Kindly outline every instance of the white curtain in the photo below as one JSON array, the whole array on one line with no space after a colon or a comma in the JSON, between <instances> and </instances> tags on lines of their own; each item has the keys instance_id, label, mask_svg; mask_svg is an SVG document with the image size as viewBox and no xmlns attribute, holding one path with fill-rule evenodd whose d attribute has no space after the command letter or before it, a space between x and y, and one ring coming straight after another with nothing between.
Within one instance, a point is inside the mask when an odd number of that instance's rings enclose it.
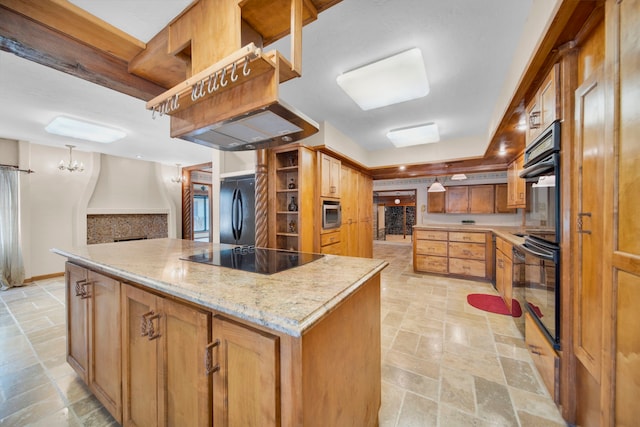
<instances>
[{"instance_id":1,"label":"white curtain","mask_svg":"<svg viewBox=\"0 0 640 427\"><path fill-rule=\"evenodd\" d=\"M0 289L5 290L14 286L22 286L25 273L20 242L19 223L19 171L15 169L6 167L0 167Z\"/></svg>"}]
</instances>

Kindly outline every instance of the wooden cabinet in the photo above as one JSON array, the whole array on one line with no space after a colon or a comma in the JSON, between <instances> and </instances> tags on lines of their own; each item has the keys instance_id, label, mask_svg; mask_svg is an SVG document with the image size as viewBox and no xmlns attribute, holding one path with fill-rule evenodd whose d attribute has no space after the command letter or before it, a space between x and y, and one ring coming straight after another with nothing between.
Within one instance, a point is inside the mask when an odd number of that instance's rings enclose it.
<instances>
[{"instance_id":1,"label":"wooden cabinet","mask_svg":"<svg viewBox=\"0 0 640 427\"><path fill-rule=\"evenodd\" d=\"M373 253L373 231L372 227L373 207L373 186L371 177L347 165L342 164L340 173L341 185L342 224L340 228L341 234L341 254L347 256L371 257Z\"/></svg>"},{"instance_id":2,"label":"wooden cabinet","mask_svg":"<svg viewBox=\"0 0 640 427\"><path fill-rule=\"evenodd\" d=\"M215 316L213 320L213 332L216 356L217 370L213 375L213 425L218 426L233 426L264 427L280 425L280 390L279 375L280 371L279 338L275 336L241 324L221 316ZM196 425L179 423L173 425Z\"/></svg>"},{"instance_id":3,"label":"wooden cabinet","mask_svg":"<svg viewBox=\"0 0 640 427\"><path fill-rule=\"evenodd\" d=\"M67 340L67 360L97 398L119 423L122 419L121 368L120 302L120 283L116 280L67 262L66 268Z\"/></svg>"},{"instance_id":4,"label":"wooden cabinet","mask_svg":"<svg viewBox=\"0 0 640 427\"><path fill-rule=\"evenodd\" d=\"M358 209L358 229L357 233L358 245L357 256L369 258L373 256L373 181L370 176L358 171L357 177L358 185L357 201Z\"/></svg>"},{"instance_id":5,"label":"wooden cabinet","mask_svg":"<svg viewBox=\"0 0 640 427\"><path fill-rule=\"evenodd\" d=\"M524 154L523 152L511 163L509 164L507 173L508 177L508 199L507 208L525 208L527 203L526 188L526 183L525 179L519 177L520 172L523 170Z\"/></svg>"},{"instance_id":6,"label":"wooden cabinet","mask_svg":"<svg viewBox=\"0 0 640 427\"><path fill-rule=\"evenodd\" d=\"M554 121L560 118L560 102L559 97L561 92L559 88L560 80L559 78L560 68L559 64L555 64L544 79L539 88L527 105L526 112L528 123L526 134L526 145L528 146L544 130Z\"/></svg>"},{"instance_id":7,"label":"wooden cabinet","mask_svg":"<svg viewBox=\"0 0 640 427\"><path fill-rule=\"evenodd\" d=\"M549 341L544 335L529 313L525 313L525 341L532 359L542 378L553 400L556 400L558 385L558 374L559 358Z\"/></svg>"},{"instance_id":8,"label":"wooden cabinet","mask_svg":"<svg viewBox=\"0 0 640 427\"><path fill-rule=\"evenodd\" d=\"M487 232L467 232L421 229L415 229L413 243L414 247L413 254L414 271L454 275L475 278L490 279L492 269L486 264L491 261L490 250L491 234Z\"/></svg>"},{"instance_id":9,"label":"wooden cabinet","mask_svg":"<svg viewBox=\"0 0 640 427\"><path fill-rule=\"evenodd\" d=\"M274 248L310 252L314 252L314 239L315 171L315 153L307 148L300 146L295 147L285 146L271 150L270 164L274 166L269 170L269 247Z\"/></svg>"},{"instance_id":10,"label":"wooden cabinet","mask_svg":"<svg viewBox=\"0 0 640 427\"><path fill-rule=\"evenodd\" d=\"M179 425L209 426L211 417L210 382L211 367L205 366L206 351L210 351L211 316L207 313L128 285L123 285L122 297L123 375L123 426L175 426Z\"/></svg>"},{"instance_id":11,"label":"wooden cabinet","mask_svg":"<svg viewBox=\"0 0 640 427\"><path fill-rule=\"evenodd\" d=\"M509 197L509 193L508 184L496 184L495 187L495 213L514 213L517 211L513 208L510 208L508 204Z\"/></svg>"},{"instance_id":12,"label":"wooden cabinet","mask_svg":"<svg viewBox=\"0 0 640 427\"><path fill-rule=\"evenodd\" d=\"M320 153L319 157L320 171L320 197L338 198L341 197L340 179L341 167L341 161L330 156L324 153Z\"/></svg>"},{"instance_id":13,"label":"wooden cabinet","mask_svg":"<svg viewBox=\"0 0 640 427\"><path fill-rule=\"evenodd\" d=\"M512 311L513 285L512 280L513 274L512 245L505 240L496 236L495 277L496 289L503 299L509 310Z\"/></svg>"},{"instance_id":14,"label":"wooden cabinet","mask_svg":"<svg viewBox=\"0 0 640 427\"><path fill-rule=\"evenodd\" d=\"M471 213L475 214L494 213L495 207L494 185L475 185L473 186L458 186L448 187L446 193L446 213Z\"/></svg>"},{"instance_id":15,"label":"wooden cabinet","mask_svg":"<svg viewBox=\"0 0 640 427\"><path fill-rule=\"evenodd\" d=\"M445 213L446 206L445 201L446 192L427 192L427 213Z\"/></svg>"},{"instance_id":16,"label":"wooden cabinet","mask_svg":"<svg viewBox=\"0 0 640 427\"><path fill-rule=\"evenodd\" d=\"M488 278L486 261L487 257L487 233L483 232L449 232L449 242L448 246L449 254L449 273L457 275L484 278Z\"/></svg>"},{"instance_id":17,"label":"wooden cabinet","mask_svg":"<svg viewBox=\"0 0 640 427\"><path fill-rule=\"evenodd\" d=\"M342 255L341 235L341 231L337 231L325 232L320 235L320 253L325 254Z\"/></svg>"}]
</instances>

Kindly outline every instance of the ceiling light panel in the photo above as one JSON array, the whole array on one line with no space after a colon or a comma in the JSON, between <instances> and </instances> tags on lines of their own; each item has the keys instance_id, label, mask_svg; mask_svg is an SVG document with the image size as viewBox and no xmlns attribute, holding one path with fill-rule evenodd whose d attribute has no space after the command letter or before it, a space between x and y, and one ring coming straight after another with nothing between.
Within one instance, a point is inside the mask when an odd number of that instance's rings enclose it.
<instances>
[{"instance_id":1,"label":"ceiling light panel","mask_svg":"<svg viewBox=\"0 0 640 427\"><path fill-rule=\"evenodd\" d=\"M437 124L433 123L427 123L422 125L397 129L389 131L387 134L388 139L398 148L437 142L440 140Z\"/></svg>"},{"instance_id":2,"label":"ceiling light panel","mask_svg":"<svg viewBox=\"0 0 640 427\"><path fill-rule=\"evenodd\" d=\"M123 138L127 135L124 131L84 121L63 116L58 116L45 127L45 130L50 133L82 140L104 143L110 143Z\"/></svg>"},{"instance_id":3,"label":"ceiling light panel","mask_svg":"<svg viewBox=\"0 0 640 427\"><path fill-rule=\"evenodd\" d=\"M342 74L337 77L337 84L365 111L423 97L429 93L429 86L424 65L424 61L421 52L417 47L404 52Z\"/></svg>"}]
</instances>

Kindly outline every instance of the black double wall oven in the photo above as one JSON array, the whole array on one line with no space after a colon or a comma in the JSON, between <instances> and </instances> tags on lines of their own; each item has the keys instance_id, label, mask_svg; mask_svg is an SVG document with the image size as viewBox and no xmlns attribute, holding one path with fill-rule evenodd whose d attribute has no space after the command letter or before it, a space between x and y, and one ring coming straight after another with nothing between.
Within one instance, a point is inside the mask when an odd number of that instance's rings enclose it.
<instances>
[{"instance_id":1,"label":"black double wall oven","mask_svg":"<svg viewBox=\"0 0 640 427\"><path fill-rule=\"evenodd\" d=\"M525 275L524 297L527 310L556 349L560 349L560 295L561 291L560 272L561 207L560 202L560 121L555 121L536 138L525 151L524 169L519 176L526 179L528 196L527 207L525 214L525 242L523 246Z\"/></svg>"}]
</instances>

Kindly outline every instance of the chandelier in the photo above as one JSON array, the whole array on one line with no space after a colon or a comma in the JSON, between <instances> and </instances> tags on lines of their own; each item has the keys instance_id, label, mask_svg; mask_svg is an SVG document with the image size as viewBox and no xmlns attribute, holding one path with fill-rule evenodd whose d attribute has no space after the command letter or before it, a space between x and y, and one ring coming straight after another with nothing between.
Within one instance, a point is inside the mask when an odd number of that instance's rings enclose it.
<instances>
[{"instance_id":1,"label":"chandelier","mask_svg":"<svg viewBox=\"0 0 640 427\"><path fill-rule=\"evenodd\" d=\"M72 149L76 147L73 145L64 145L69 148L69 161L66 165L64 160L61 160L57 168L62 171L66 170L70 172L76 172L74 171L83 172L84 170L84 166L82 162L78 163L78 161L72 161Z\"/></svg>"},{"instance_id":2,"label":"chandelier","mask_svg":"<svg viewBox=\"0 0 640 427\"><path fill-rule=\"evenodd\" d=\"M182 175L180 169L181 164L179 163L176 164L177 172L176 176L171 178L171 181L175 183L181 183L185 181L185 179Z\"/></svg>"}]
</instances>

